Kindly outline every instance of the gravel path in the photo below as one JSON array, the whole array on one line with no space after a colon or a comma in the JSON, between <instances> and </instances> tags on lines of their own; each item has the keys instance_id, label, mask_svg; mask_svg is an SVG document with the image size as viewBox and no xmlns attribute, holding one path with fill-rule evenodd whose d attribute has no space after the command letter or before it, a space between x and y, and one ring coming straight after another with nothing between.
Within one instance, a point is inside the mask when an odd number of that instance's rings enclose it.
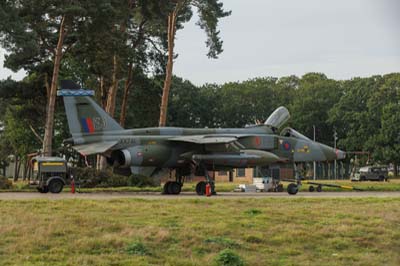
<instances>
[{"instance_id":1,"label":"gravel path","mask_svg":"<svg viewBox=\"0 0 400 266\"><path fill-rule=\"evenodd\" d=\"M52 194L50 193L44 194L33 192L0 192L0 200L19 200L42 199L58 200L63 199L83 199L104 200L126 198L155 199L194 199L205 198L205 196L199 196L192 192L184 192L179 195L162 195L158 193L151 192L147 193L121 192L116 192L80 193L75 194L69 193ZM289 195L285 192L279 193L251 193L229 192L221 192L211 197L211 199L226 199L249 198L300 198L298 197L307 198L339 198L350 197L354 198L373 197L377 197L381 198L388 197L400 197L400 192L370 192L311 192L300 192L296 195Z\"/></svg>"}]
</instances>

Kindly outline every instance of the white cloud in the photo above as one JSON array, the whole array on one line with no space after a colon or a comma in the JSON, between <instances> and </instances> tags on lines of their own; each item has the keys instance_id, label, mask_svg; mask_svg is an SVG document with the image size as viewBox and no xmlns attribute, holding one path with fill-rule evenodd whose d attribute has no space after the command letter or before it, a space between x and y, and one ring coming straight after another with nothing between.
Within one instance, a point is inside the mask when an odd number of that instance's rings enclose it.
<instances>
[{"instance_id":1,"label":"white cloud","mask_svg":"<svg viewBox=\"0 0 400 266\"><path fill-rule=\"evenodd\" d=\"M9 77L10 77L16 80L20 80L24 78L26 75L25 71L22 70L17 72L16 73L6 68L5 69L3 65L4 63L4 59L5 51L2 49L0 49L0 80L5 79L6 79Z\"/></svg>"},{"instance_id":2,"label":"white cloud","mask_svg":"<svg viewBox=\"0 0 400 266\"><path fill-rule=\"evenodd\" d=\"M195 24L196 17L179 33L175 48L179 55L175 65L175 73L196 83L215 82L220 83L228 81L241 80L259 76L281 76L293 74L301 75L311 71L325 72L329 77L341 79L400 71L400 36L398 32L400 19L393 10L398 10L399 4L393 0L343 0L331 1L309 0L296 1L286 0L277 1L271 0L248 1L226 0L224 4L226 8L232 10L232 15L222 20L220 24L221 35L224 42L224 53L216 60L206 59L205 35Z\"/></svg>"}]
</instances>

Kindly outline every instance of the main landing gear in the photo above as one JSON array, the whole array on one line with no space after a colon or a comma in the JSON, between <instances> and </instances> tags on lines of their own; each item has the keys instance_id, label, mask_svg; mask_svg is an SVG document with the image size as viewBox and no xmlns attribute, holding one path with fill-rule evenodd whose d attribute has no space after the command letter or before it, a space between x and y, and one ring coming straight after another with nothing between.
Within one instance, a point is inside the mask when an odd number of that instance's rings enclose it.
<instances>
[{"instance_id":1,"label":"main landing gear","mask_svg":"<svg viewBox=\"0 0 400 266\"><path fill-rule=\"evenodd\" d=\"M176 195L180 194L184 181L184 177L181 172L181 171L176 170L175 179L177 180L173 181L167 181L164 185L163 190L163 194L172 195Z\"/></svg>"},{"instance_id":2,"label":"main landing gear","mask_svg":"<svg viewBox=\"0 0 400 266\"><path fill-rule=\"evenodd\" d=\"M206 181L200 181L196 186L196 193L199 195L205 195L207 194L207 184L209 184L211 190L211 195L216 195L215 186L215 184L213 180L211 179L205 166L200 162L199 165L199 169L202 175L203 174L204 174ZM210 194L206 195L208 196L210 195Z\"/></svg>"},{"instance_id":3,"label":"main landing gear","mask_svg":"<svg viewBox=\"0 0 400 266\"><path fill-rule=\"evenodd\" d=\"M180 194L183 183L180 183L176 181L169 181L165 183L163 189L163 194L169 194L176 195Z\"/></svg>"},{"instance_id":4,"label":"main landing gear","mask_svg":"<svg viewBox=\"0 0 400 266\"><path fill-rule=\"evenodd\" d=\"M184 183L184 177L190 174L190 169L181 169L177 168L175 174L175 181L167 181L164 185L162 194L169 195L177 195L181 193L182 187ZM200 162L197 169L199 172L195 175L204 175L206 180L198 182L195 189L197 194L200 195L216 195L214 182L209 176L205 166ZM210 193L207 194L207 190ZM208 186L208 190L207 189Z\"/></svg>"}]
</instances>

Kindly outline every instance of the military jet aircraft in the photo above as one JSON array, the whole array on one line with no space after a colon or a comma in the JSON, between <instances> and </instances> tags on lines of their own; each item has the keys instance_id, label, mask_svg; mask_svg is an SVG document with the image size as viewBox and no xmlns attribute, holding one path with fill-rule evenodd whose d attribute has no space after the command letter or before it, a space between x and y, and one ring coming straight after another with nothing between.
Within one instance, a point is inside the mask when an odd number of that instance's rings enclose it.
<instances>
[{"instance_id":1,"label":"military jet aircraft","mask_svg":"<svg viewBox=\"0 0 400 266\"><path fill-rule=\"evenodd\" d=\"M284 128L279 135L278 130L284 125L291 116L285 107L278 107L263 124L241 128L191 128L163 127L128 129L123 128L90 97L94 95L93 91L81 89L78 85L70 82L64 82L57 95L63 96L69 128L72 138L64 141L81 154L85 156L96 154L102 154L107 158L107 162L117 170L127 170L131 173L149 176L156 176L162 169L175 170L175 181L164 184L164 193L169 194L179 194L185 177L195 173L205 175L206 181L199 182L196 187L196 192L200 195L205 193L205 187L207 183L213 184L208 174L208 170L225 170L233 168L245 168L283 163L292 163L316 161L329 161L345 158L344 152L311 140L292 128ZM289 194L296 194L302 181L288 185Z\"/></svg>"}]
</instances>

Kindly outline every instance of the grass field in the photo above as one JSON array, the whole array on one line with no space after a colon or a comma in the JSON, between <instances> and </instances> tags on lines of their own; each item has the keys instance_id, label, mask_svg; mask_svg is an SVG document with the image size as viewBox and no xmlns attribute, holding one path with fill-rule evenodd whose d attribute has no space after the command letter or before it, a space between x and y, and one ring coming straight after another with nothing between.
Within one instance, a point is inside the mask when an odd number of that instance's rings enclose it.
<instances>
[{"instance_id":1,"label":"grass field","mask_svg":"<svg viewBox=\"0 0 400 266\"><path fill-rule=\"evenodd\" d=\"M400 191L400 179L390 179L390 182L372 182L368 181L364 182L352 182L348 180L317 180L316 182L333 184L345 186L353 186L362 189L366 191ZM156 187L122 187L100 188L85 188L81 189L81 192L89 193L92 192L156 192L162 192L162 186ZM18 182L14 184L13 188L0 190L0 192L21 192L36 191L36 189L28 187L26 182ZM234 190L239 183L217 182L216 185L216 190L220 192L229 192ZM185 183L181 191L195 191L196 183ZM324 187L322 191L346 191L346 190L335 188ZM308 191L308 185L303 185L299 191ZM64 191L68 192L70 188L66 187ZM283 182L286 189L286 185L287 187L288 182Z\"/></svg>"},{"instance_id":2,"label":"grass field","mask_svg":"<svg viewBox=\"0 0 400 266\"><path fill-rule=\"evenodd\" d=\"M200 198L194 199L150 200L136 199L101 200L64 200L0 201L0 265L213 265L220 252L228 248L240 256L246 265L400 265L400 198L370 198L312 199L296 198L232 199Z\"/></svg>"}]
</instances>

